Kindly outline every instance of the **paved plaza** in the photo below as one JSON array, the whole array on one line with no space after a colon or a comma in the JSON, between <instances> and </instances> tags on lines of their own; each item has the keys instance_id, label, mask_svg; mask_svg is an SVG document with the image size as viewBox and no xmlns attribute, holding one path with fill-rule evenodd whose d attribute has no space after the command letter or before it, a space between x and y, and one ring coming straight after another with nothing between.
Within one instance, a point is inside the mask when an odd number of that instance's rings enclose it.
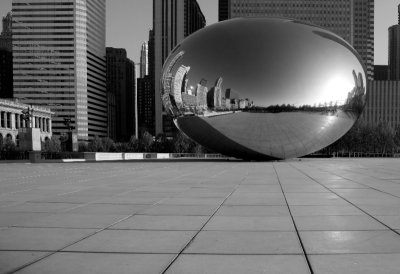
<instances>
[{"instance_id":1,"label":"paved plaza","mask_svg":"<svg viewBox=\"0 0 400 274\"><path fill-rule=\"evenodd\" d=\"M184 274L217 273L297 273L400 273L400 159L303 159L278 162L238 162L234 161L196 162L125 162L28 164L24 163L0 164L0 273L180 273Z\"/></svg>"}]
</instances>

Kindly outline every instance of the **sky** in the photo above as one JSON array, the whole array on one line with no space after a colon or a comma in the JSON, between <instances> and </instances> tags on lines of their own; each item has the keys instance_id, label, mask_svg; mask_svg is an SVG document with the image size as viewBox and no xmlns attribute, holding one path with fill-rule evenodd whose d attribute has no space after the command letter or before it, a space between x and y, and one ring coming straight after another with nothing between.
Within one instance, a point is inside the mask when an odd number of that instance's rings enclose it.
<instances>
[{"instance_id":1,"label":"sky","mask_svg":"<svg viewBox=\"0 0 400 274\"><path fill-rule=\"evenodd\" d=\"M106 0L107 4L106 25L107 25L106 34L106 45L112 47L125 48L129 58L136 62L140 60L140 52L141 44L148 39L148 32L152 27L152 0ZM397 23L397 5L400 4L400 0L375 0L375 64L387 64L388 40L388 27ZM207 25L218 22L218 0L197 0L206 18ZM11 4L12 0L0 0L0 16L3 17L11 10Z\"/></svg>"}]
</instances>

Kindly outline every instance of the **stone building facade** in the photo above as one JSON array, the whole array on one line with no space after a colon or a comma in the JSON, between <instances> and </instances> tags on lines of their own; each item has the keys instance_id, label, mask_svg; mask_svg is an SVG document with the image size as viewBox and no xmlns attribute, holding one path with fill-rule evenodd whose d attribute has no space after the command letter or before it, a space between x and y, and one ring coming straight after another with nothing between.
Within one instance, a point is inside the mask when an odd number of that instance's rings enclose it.
<instances>
[{"instance_id":1,"label":"stone building facade","mask_svg":"<svg viewBox=\"0 0 400 274\"><path fill-rule=\"evenodd\" d=\"M19 140L18 131L19 129L29 127L30 125L34 128L40 128L41 134L41 140L44 141L52 136L52 114L55 114L48 108L39 106L24 104L17 101L13 100L0 99L0 142L4 143L6 138L11 138L14 142L18 144L18 138ZM29 110L32 115L31 123L26 122L23 118L23 111L27 112Z\"/></svg>"}]
</instances>

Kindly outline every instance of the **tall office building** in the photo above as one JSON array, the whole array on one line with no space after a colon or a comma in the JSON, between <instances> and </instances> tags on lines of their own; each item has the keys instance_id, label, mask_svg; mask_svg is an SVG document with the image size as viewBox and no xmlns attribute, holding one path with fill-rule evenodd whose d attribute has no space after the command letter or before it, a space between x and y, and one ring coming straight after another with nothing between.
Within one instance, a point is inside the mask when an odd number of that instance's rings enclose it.
<instances>
[{"instance_id":1,"label":"tall office building","mask_svg":"<svg viewBox=\"0 0 400 274\"><path fill-rule=\"evenodd\" d=\"M2 31L0 35L0 98L13 98L13 80L12 49L12 17L11 13L8 13L7 16L3 17L2 22Z\"/></svg>"},{"instance_id":2,"label":"tall office building","mask_svg":"<svg viewBox=\"0 0 400 274\"><path fill-rule=\"evenodd\" d=\"M163 111L161 100L161 87L160 82L162 66L172 49L182 40L189 35L205 26L205 18L196 0L153 0L153 19L154 41L154 68L155 106L155 134L164 133L171 138L175 127L169 117Z\"/></svg>"},{"instance_id":3,"label":"tall office building","mask_svg":"<svg viewBox=\"0 0 400 274\"><path fill-rule=\"evenodd\" d=\"M384 81L369 81L367 87L367 94L366 105L361 118L370 124L374 124L376 125L382 122L387 123L390 127L394 128L400 124L400 92L399 94L400 86L400 81L390 81L386 80Z\"/></svg>"},{"instance_id":4,"label":"tall office building","mask_svg":"<svg viewBox=\"0 0 400 274\"><path fill-rule=\"evenodd\" d=\"M397 25L390 26L388 30L389 34L389 39L388 43L389 47L388 64L388 72L389 80L400 80L400 5L398 5L398 8L399 20Z\"/></svg>"},{"instance_id":5,"label":"tall office building","mask_svg":"<svg viewBox=\"0 0 400 274\"><path fill-rule=\"evenodd\" d=\"M142 78L147 75L148 75L148 68L149 64L148 59L148 45L147 41L143 42L143 43L141 47L140 64L140 78Z\"/></svg>"},{"instance_id":6,"label":"tall office building","mask_svg":"<svg viewBox=\"0 0 400 274\"><path fill-rule=\"evenodd\" d=\"M107 70L107 91L109 104L108 113L108 136L115 141L129 141L130 137L135 134L135 84L136 80L135 75L135 66L134 62L127 58L127 53L125 49L108 47L106 48Z\"/></svg>"},{"instance_id":7,"label":"tall office building","mask_svg":"<svg viewBox=\"0 0 400 274\"><path fill-rule=\"evenodd\" d=\"M107 136L107 114L105 40L105 22L106 0L91 1L77 0L61 0L53 1L31 0L13 0L12 4L13 10L13 48L14 96L29 104L48 105L56 113L53 119L53 134L61 134L68 131L64 123L64 119L71 119L79 140L85 141L96 136L103 137Z\"/></svg>"},{"instance_id":8,"label":"tall office building","mask_svg":"<svg viewBox=\"0 0 400 274\"><path fill-rule=\"evenodd\" d=\"M0 47L1 49L5 49L11 51L12 51L12 15L10 11L6 16L2 18L2 31L0 35Z\"/></svg>"},{"instance_id":9,"label":"tall office building","mask_svg":"<svg viewBox=\"0 0 400 274\"><path fill-rule=\"evenodd\" d=\"M323 0L226 0L219 0L219 21L231 18L240 17L265 16L284 17L291 18L308 22L321 26L335 33L340 36L352 45L359 53L367 67L368 77L371 81L373 77L374 53L374 0Z\"/></svg>"}]
</instances>

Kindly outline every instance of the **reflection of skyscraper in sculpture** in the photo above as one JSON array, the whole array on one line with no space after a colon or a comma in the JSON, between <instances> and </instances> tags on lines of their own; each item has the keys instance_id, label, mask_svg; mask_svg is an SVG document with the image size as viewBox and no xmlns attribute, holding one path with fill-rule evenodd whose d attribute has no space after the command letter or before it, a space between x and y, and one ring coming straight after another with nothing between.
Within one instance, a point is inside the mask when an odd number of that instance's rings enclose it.
<instances>
[{"instance_id":1,"label":"reflection of skyscraper in sculpture","mask_svg":"<svg viewBox=\"0 0 400 274\"><path fill-rule=\"evenodd\" d=\"M231 100L228 98L223 99L225 100L225 108L229 110L231 109Z\"/></svg>"},{"instance_id":2,"label":"reflection of skyscraper in sculpture","mask_svg":"<svg viewBox=\"0 0 400 274\"><path fill-rule=\"evenodd\" d=\"M179 107L180 104L181 106L182 104L182 85L184 81L186 74L189 72L190 68L183 65L181 65L178 69L175 75L174 79L173 90L173 94L175 101Z\"/></svg>"},{"instance_id":3,"label":"reflection of skyscraper in sculpture","mask_svg":"<svg viewBox=\"0 0 400 274\"><path fill-rule=\"evenodd\" d=\"M196 96L197 94L197 106L204 108L207 108L207 98L208 88L206 87L207 81L208 80L202 79L197 85Z\"/></svg>"},{"instance_id":4,"label":"reflection of skyscraper in sculpture","mask_svg":"<svg viewBox=\"0 0 400 274\"><path fill-rule=\"evenodd\" d=\"M163 91L162 100L164 103L164 107L166 103L165 100L170 100L169 97L170 94L172 94L171 89L172 89L172 85L173 77L171 72L173 67L178 60L184 55L184 51L180 51L168 64L168 66L165 70L163 76L162 74ZM168 94L168 96L163 96L166 94Z\"/></svg>"},{"instance_id":5,"label":"reflection of skyscraper in sculpture","mask_svg":"<svg viewBox=\"0 0 400 274\"><path fill-rule=\"evenodd\" d=\"M240 109L244 109L248 107L249 105L249 100L247 99L240 99L239 102L239 107Z\"/></svg>"},{"instance_id":6,"label":"reflection of skyscraper in sculpture","mask_svg":"<svg viewBox=\"0 0 400 274\"><path fill-rule=\"evenodd\" d=\"M228 88L227 90L226 88L225 94L225 98L233 100L231 99L239 99L239 97L238 93L234 90L230 88Z\"/></svg>"},{"instance_id":7,"label":"reflection of skyscraper in sculpture","mask_svg":"<svg viewBox=\"0 0 400 274\"><path fill-rule=\"evenodd\" d=\"M223 80L222 77L219 77L216 82L215 86L208 92L207 96L208 106L211 107L217 108L221 108L222 104L222 94L221 85Z\"/></svg>"},{"instance_id":8,"label":"reflection of skyscraper in sculpture","mask_svg":"<svg viewBox=\"0 0 400 274\"><path fill-rule=\"evenodd\" d=\"M239 97L238 93L234 90L230 88L228 88L227 90L226 88L225 94L226 106L224 106L228 109L238 109L239 105Z\"/></svg>"},{"instance_id":9,"label":"reflection of skyscraper in sculpture","mask_svg":"<svg viewBox=\"0 0 400 274\"><path fill-rule=\"evenodd\" d=\"M186 93L182 93L182 100L185 107L195 107L197 103L196 98L196 96Z\"/></svg>"}]
</instances>

